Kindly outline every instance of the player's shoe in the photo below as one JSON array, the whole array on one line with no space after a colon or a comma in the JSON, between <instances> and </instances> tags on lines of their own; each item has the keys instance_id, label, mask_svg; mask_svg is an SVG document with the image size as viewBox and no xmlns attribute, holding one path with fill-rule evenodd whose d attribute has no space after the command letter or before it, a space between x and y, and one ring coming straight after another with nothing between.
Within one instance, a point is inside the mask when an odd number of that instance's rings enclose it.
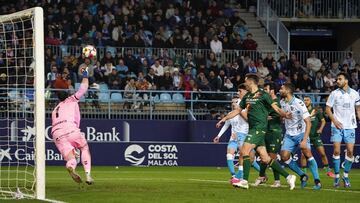
<instances>
[{"instance_id":1,"label":"player's shoe","mask_svg":"<svg viewBox=\"0 0 360 203\"><path fill-rule=\"evenodd\" d=\"M307 182L309 178L305 173L304 175L303 175L299 178L301 178L301 188L305 188L307 184Z\"/></svg>"},{"instance_id":2,"label":"player's shoe","mask_svg":"<svg viewBox=\"0 0 360 203\"><path fill-rule=\"evenodd\" d=\"M342 178L344 185L345 188L350 188L351 186L350 181L348 177L342 177Z\"/></svg>"},{"instance_id":3,"label":"player's shoe","mask_svg":"<svg viewBox=\"0 0 360 203\"><path fill-rule=\"evenodd\" d=\"M316 190L320 190L322 186L321 187L321 183L317 183L314 187L313 185L313 189Z\"/></svg>"},{"instance_id":4,"label":"player's shoe","mask_svg":"<svg viewBox=\"0 0 360 203\"><path fill-rule=\"evenodd\" d=\"M88 185L92 185L94 181L92 177L90 175L86 175L86 181L85 181Z\"/></svg>"},{"instance_id":5,"label":"player's shoe","mask_svg":"<svg viewBox=\"0 0 360 203\"><path fill-rule=\"evenodd\" d=\"M234 187L244 188L242 189L248 189L249 187L248 181L246 180L239 180L235 182L232 184Z\"/></svg>"},{"instance_id":6,"label":"player's shoe","mask_svg":"<svg viewBox=\"0 0 360 203\"><path fill-rule=\"evenodd\" d=\"M289 184L290 188L290 190L293 190L295 188L296 176L294 175L288 175L291 177L287 177L287 183Z\"/></svg>"},{"instance_id":7,"label":"player's shoe","mask_svg":"<svg viewBox=\"0 0 360 203\"><path fill-rule=\"evenodd\" d=\"M77 174L73 168L70 167L68 168L67 169L69 173L69 174L76 183L82 183L81 177Z\"/></svg>"},{"instance_id":8,"label":"player's shoe","mask_svg":"<svg viewBox=\"0 0 360 203\"><path fill-rule=\"evenodd\" d=\"M335 188L339 188L340 184L340 178L334 178L334 186Z\"/></svg>"},{"instance_id":9,"label":"player's shoe","mask_svg":"<svg viewBox=\"0 0 360 203\"><path fill-rule=\"evenodd\" d=\"M266 183L268 179L267 176L263 176L265 177L258 177L255 181L254 186L260 186L258 185L262 184Z\"/></svg>"},{"instance_id":10,"label":"player's shoe","mask_svg":"<svg viewBox=\"0 0 360 203\"><path fill-rule=\"evenodd\" d=\"M230 182L230 184L234 185L232 184L238 182L242 179L235 178L237 177L232 177L229 182Z\"/></svg>"},{"instance_id":11,"label":"player's shoe","mask_svg":"<svg viewBox=\"0 0 360 203\"><path fill-rule=\"evenodd\" d=\"M272 185L269 186L272 188L280 188L281 186L281 184L279 180L277 180L275 181L274 182Z\"/></svg>"},{"instance_id":12,"label":"player's shoe","mask_svg":"<svg viewBox=\"0 0 360 203\"><path fill-rule=\"evenodd\" d=\"M335 178L335 174L331 171L327 171L329 172L326 172L326 174L328 177Z\"/></svg>"}]
</instances>

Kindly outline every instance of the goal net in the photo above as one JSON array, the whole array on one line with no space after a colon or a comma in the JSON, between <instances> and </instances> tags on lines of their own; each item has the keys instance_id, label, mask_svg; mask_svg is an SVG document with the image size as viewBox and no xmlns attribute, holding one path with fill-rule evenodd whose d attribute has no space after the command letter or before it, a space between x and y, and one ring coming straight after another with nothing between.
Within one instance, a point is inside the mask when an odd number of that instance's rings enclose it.
<instances>
[{"instance_id":1,"label":"goal net","mask_svg":"<svg viewBox=\"0 0 360 203\"><path fill-rule=\"evenodd\" d=\"M27 198L45 199L45 133L44 76L43 12L42 8L34 8L11 14L0 16L0 199Z\"/></svg>"}]
</instances>

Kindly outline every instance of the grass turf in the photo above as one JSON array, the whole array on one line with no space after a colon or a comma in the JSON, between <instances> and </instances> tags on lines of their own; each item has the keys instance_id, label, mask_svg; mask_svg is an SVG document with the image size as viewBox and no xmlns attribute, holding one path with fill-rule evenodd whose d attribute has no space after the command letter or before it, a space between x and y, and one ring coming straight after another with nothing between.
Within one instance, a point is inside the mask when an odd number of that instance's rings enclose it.
<instances>
[{"instance_id":1,"label":"grass turf","mask_svg":"<svg viewBox=\"0 0 360 203\"><path fill-rule=\"evenodd\" d=\"M311 188L313 184L310 180L306 189L300 189L300 182L298 177L296 187L294 191L289 191L284 179L282 177L282 183L284 187L275 189L268 187L273 181L271 171L267 171L269 177L268 185L256 187L252 187L248 190L234 188L228 183L229 177L227 168L205 167L120 167L117 169L114 167L93 167L92 174L95 180L95 184L90 186L85 185L81 187L73 181L68 175L64 167L58 167L48 166L46 176L46 192L47 198L67 202L173 202L233 202L237 201L246 202L334 202L358 202L360 198L360 170L352 170L350 174L352 186L349 190L343 188L335 189L332 186L332 179L326 176L324 171L320 170L321 177L323 188L321 191L313 191ZM253 168L250 177L250 182L253 182L257 176ZM21 201L17 200L16 202L39 202L34 200L27 200ZM77 169L83 177L82 167Z\"/></svg>"}]
</instances>

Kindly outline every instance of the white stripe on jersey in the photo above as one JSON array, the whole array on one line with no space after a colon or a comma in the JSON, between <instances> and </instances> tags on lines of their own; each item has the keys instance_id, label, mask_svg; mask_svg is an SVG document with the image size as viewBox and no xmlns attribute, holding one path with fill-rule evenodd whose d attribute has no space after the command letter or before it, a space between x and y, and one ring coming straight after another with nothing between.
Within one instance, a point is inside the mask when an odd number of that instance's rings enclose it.
<instances>
[{"instance_id":1,"label":"white stripe on jersey","mask_svg":"<svg viewBox=\"0 0 360 203\"><path fill-rule=\"evenodd\" d=\"M286 112L291 112L293 118L289 119L285 119L285 124L286 134L293 136L297 135L301 133L304 133L306 128L306 124L304 121L305 118L310 117L310 115L303 101L293 96L294 97L290 100L292 101L286 102L283 98L280 102L281 108Z\"/></svg>"},{"instance_id":2,"label":"white stripe on jersey","mask_svg":"<svg viewBox=\"0 0 360 203\"><path fill-rule=\"evenodd\" d=\"M333 91L332 91L326 103L326 105L333 108L334 116L336 120L340 122L343 126L344 129L352 129L357 128L356 118L355 113L355 106L356 106L360 105L360 100L359 93L350 87L347 92L339 88ZM332 122L332 126L334 127L334 125Z\"/></svg>"}]
</instances>

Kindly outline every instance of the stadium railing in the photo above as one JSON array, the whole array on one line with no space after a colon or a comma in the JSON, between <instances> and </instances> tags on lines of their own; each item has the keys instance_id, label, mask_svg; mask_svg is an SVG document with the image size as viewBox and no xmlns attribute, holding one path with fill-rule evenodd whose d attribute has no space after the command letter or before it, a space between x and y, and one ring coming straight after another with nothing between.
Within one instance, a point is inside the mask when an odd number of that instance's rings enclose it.
<instances>
[{"instance_id":1,"label":"stadium railing","mask_svg":"<svg viewBox=\"0 0 360 203\"><path fill-rule=\"evenodd\" d=\"M289 31L279 18L276 13L270 6L267 2L267 0L258 0L257 3L257 14L258 18L261 22L265 28L268 34L273 38L276 43L278 48L282 50L288 55L290 51L290 33Z\"/></svg>"},{"instance_id":2,"label":"stadium railing","mask_svg":"<svg viewBox=\"0 0 360 203\"><path fill-rule=\"evenodd\" d=\"M356 0L312 0L308 1L300 0L257 0L260 1L267 1L273 10L276 11L277 15L284 18L304 18L308 17L325 18L351 19L356 19L360 17L360 1Z\"/></svg>"},{"instance_id":3,"label":"stadium railing","mask_svg":"<svg viewBox=\"0 0 360 203\"><path fill-rule=\"evenodd\" d=\"M97 89L89 89L85 97L80 99L80 107L83 118L102 119L136 119L159 120L206 120L214 110L219 115L231 111L231 98L238 93L234 92L215 92L211 91L207 92L181 91L138 91L132 92L133 97L127 97L125 90L109 90L101 91ZM34 97L30 94L34 90L30 88L23 89L21 88L7 88L0 90L4 90L8 93L0 99L0 103L7 107L0 112L0 117L28 117L33 108ZM45 93L46 103L46 117L51 119L51 113L58 101L56 97L56 89L47 89ZM314 105L324 105L328 93L297 93L296 95L301 98L305 95L309 95L312 99ZM74 93L75 90L69 90L70 93Z\"/></svg>"},{"instance_id":4,"label":"stadium railing","mask_svg":"<svg viewBox=\"0 0 360 203\"><path fill-rule=\"evenodd\" d=\"M143 53L148 57L152 57L153 54L161 58L168 58L175 59L174 64L178 63L177 59L184 59L187 53L192 53L193 58L200 53L203 57L207 58L211 51L210 49L196 49L174 48L162 48L140 47L112 47L109 46L105 47L97 47L99 59L102 59L105 55L105 53L109 51L113 57L117 54L115 53L120 53L124 56L128 52L129 52L136 57L141 55ZM236 61L239 57L247 55L253 60L255 60L260 57L265 58L267 53L272 53L275 59L278 59L278 56L280 56L282 51L276 50L265 50L261 51L253 50L223 50L221 57L221 63L230 62ZM50 49L52 53L61 58L65 56L69 56L72 55L78 57L81 55L82 47L78 46L59 45L59 46L46 45L46 48ZM328 59L329 62L342 62L346 57L348 51L314 51L317 53L317 57L321 59ZM290 51L290 55L295 54L302 65L306 65L306 59L310 57L312 51ZM353 55L356 56L355 52Z\"/></svg>"}]
</instances>

